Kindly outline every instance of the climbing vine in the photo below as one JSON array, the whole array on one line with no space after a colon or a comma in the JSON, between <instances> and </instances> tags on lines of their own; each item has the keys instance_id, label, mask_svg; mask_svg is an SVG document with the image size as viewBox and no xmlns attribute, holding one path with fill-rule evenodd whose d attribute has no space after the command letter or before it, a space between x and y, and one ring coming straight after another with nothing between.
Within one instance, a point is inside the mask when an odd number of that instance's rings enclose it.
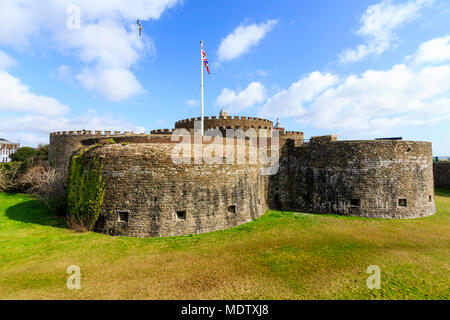
<instances>
[{"instance_id":1,"label":"climbing vine","mask_svg":"<svg viewBox=\"0 0 450 320\"><path fill-rule=\"evenodd\" d=\"M99 217L102 208L105 190L105 185L101 173L103 167L101 160L97 157L90 159L86 166L83 162L82 152L73 156L70 161L68 181L68 221L71 226L78 229L92 230Z\"/></svg>"}]
</instances>

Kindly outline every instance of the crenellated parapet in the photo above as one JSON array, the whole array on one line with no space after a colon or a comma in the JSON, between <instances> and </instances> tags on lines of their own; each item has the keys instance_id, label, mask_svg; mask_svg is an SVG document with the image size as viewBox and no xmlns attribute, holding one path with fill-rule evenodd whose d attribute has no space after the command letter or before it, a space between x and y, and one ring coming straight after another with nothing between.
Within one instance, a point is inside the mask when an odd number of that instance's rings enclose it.
<instances>
[{"instance_id":1,"label":"crenellated parapet","mask_svg":"<svg viewBox=\"0 0 450 320\"><path fill-rule=\"evenodd\" d=\"M155 130L152 130L151 133L153 135L168 135L172 134L175 130L176 129L159 129Z\"/></svg>"},{"instance_id":2,"label":"crenellated parapet","mask_svg":"<svg viewBox=\"0 0 450 320\"><path fill-rule=\"evenodd\" d=\"M337 135L327 135L323 136L315 136L311 137L310 142L312 144L319 144L317 145L338 141L338 139Z\"/></svg>"},{"instance_id":3,"label":"crenellated parapet","mask_svg":"<svg viewBox=\"0 0 450 320\"><path fill-rule=\"evenodd\" d=\"M205 130L213 128L240 129L244 129L244 130L252 128L255 129L273 129L273 122L269 120L255 117L223 116L216 117L215 115L211 117L204 117L204 126ZM175 128L178 129L184 128L185 129L195 129L195 121L201 121L200 117L196 118L185 119L175 123Z\"/></svg>"},{"instance_id":4,"label":"crenellated parapet","mask_svg":"<svg viewBox=\"0 0 450 320\"><path fill-rule=\"evenodd\" d=\"M176 129L161 129L153 130L149 133L141 133L137 134L132 131L90 130L62 131L50 133L49 160L54 164L60 166L68 166L70 158L75 151L86 145L90 145L101 142L102 140L111 138L120 143L146 143L155 140L154 137L161 137L165 140L171 140L163 136L169 136L178 129L187 129L192 135L195 133L194 123L202 118L192 118L183 120L176 122ZM257 137L261 134L265 136L272 137L275 129L272 122L269 120L253 117L232 117L224 116L216 117L205 117L205 130L207 135L209 130L216 130L220 131L223 137L227 137L227 130L243 130L246 134L252 129L256 131ZM293 140L296 146L304 144L304 133L299 131L286 131L280 127L279 131L280 146L289 140Z\"/></svg>"},{"instance_id":5,"label":"crenellated parapet","mask_svg":"<svg viewBox=\"0 0 450 320\"><path fill-rule=\"evenodd\" d=\"M103 137L117 136L136 135L133 131L106 131L94 130L96 131L90 130L81 130L77 131L66 131L56 132L50 133L50 137L55 136L77 136L77 137L81 136L82 138L88 136L105 136ZM146 133L141 133L137 135L141 135L146 135Z\"/></svg>"},{"instance_id":6,"label":"crenellated parapet","mask_svg":"<svg viewBox=\"0 0 450 320\"><path fill-rule=\"evenodd\" d=\"M102 140L112 138L116 139L123 137L148 137L152 135L146 134L147 133L137 134L131 131L85 130L80 130L76 131L63 131L50 133L49 158L50 163L57 166L68 167L70 159L73 153L84 146L84 141L93 140Z\"/></svg>"},{"instance_id":7,"label":"crenellated parapet","mask_svg":"<svg viewBox=\"0 0 450 320\"><path fill-rule=\"evenodd\" d=\"M257 135L262 134L266 135L270 137L274 134L275 128L268 126L257 126L253 125L249 127L243 128L243 126L238 124L231 124L233 125L221 126L211 126L205 127L205 133L208 134L208 131L215 130L220 131L224 138L227 134L227 130L237 130L241 129L245 131L243 132L253 129L255 130ZM286 131L283 129L279 129L279 137L285 139L304 140L304 133L299 131ZM194 128L178 128L174 129L159 129L151 131L151 135L169 135L173 133L179 129L184 129L188 130L192 134L194 134ZM262 130L265 133L261 133Z\"/></svg>"},{"instance_id":8,"label":"crenellated parapet","mask_svg":"<svg viewBox=\"0 0 450 320\"><path fill-rule=\"evenodd\" d=\"M304 133L299 131L285 131L281 127L279 137L280 141L280 145L282 146L287 142L292 140L295 146L299 146L304 144Z\"/></svg>"}]
</instances>

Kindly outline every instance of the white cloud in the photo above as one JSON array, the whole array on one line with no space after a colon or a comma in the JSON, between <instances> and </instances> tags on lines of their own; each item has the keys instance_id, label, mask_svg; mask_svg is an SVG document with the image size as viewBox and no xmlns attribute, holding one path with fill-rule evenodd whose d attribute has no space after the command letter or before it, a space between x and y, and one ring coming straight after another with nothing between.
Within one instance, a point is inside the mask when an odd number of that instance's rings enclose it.
<instances>
[{"instance_id":1,"label":"white cloud","mask_svg":"<svg viewBox=\"0 0 450 320\"><path fill-rule=\"evenodd\" d=\"M142 91L142 87L130 69L146 55L153 55L155 50L153 43L146 33L140 38L137 31L136 19L143 21L159 18L164 11L183 1L181 0L132 0L128 1L116 0L105 1L99 0L80 0L75 2L81 9L81 29L69 30L66 26L68 16L66 10L75 1L69 0L46 0L38 1L13 0L0 2L0 45L11 47L16 50L30 51L35 47L44 47L62 54L75 56L84 64L83 69L76 78L89 90L93 90L110 100L115 101L124 99ZM75 118L68 118L69 108L54 98L33 93L32 89L4 70L14 65L14 60L0 50L0 110L11 113L8 117L1 116L0 136L13 140L20 140L23 145L35 145L42 142L48 143L48 132L85 129L98 130L132 130L136 132L144 132L144 128L134 126L120 117L113 115L98 114L92 110ZM63 65L53 72L53 76L63 79L71 76L73 67Z\"/></svg>"},{"instance_id":2,"label":"white cloud","mask_svg":"<svg viewBox=\"0 0 450 320\"><path fill-rule=\"evenodd\" d=\"M90 24L101 23L107 21L118 21L131 23L135 23L137 18L143 21L154 19L159 19L163 12L174 7L183 0L111 0L107 1L101 0L60 0L56 1L52 0L31 1L23 0L10 0L0 2L0 42L6 45L10 45L18 48L30 45L32 38L39 35L44 29L52 32L63 31L66 29L66 22L69 16L66 9L75 4L80 8L82 25L82 29L86 23Z\"/></svg>"},{"instance_id":3,"label":"white cloud","mask_svg":"<svg viewBox=\"0 0 450 320\"><path fill-rule=\"evenodd\" d=\"M17 63L14 59L4 52L2 51L0 51L0 70L7 69L12 67L16 65Z\"/></svg>"},{"instance_id":4,"label":"white cloud","mask_svg":"<svg viewBox=\"0 0 450 320\"><path fill-rule=\"evenodd\" d=\"M257 70L253 72L249 72L248 75L248 77L253 78L258 77L262 78L260 77L266 77L268 76L268 72L262 69L257 69Z\"/></svg>"},{"instance_id":5,"label":"white cloud","mask_svg":"<svg viewBox=\"0 0 450 320\"><path fill-rule=\"evenodd\" d=\"M414 63L418 64L429 63L440 63L450 61L450 36L438 38L422 43L414 56Z\"/></svg>"},{"instance_id":6,"label":"white cloud","mask_svg":"<svg viewBox=\"0 0 450 320\"><path fill-rule=\"evenodd\" d=\"M0 111L15 115L8 117L1 116L0 136L14 141L20 141L22 145L35 146L40 143L48 143L48 136L50 132L59 131L88 129L97 130L133 130L138 133L146 130L141 127L135 127L126 121L113 115L98 115L96 111L91 109L86 114L73 118L68 118L69 107L54 98L33 93L31 89L17 78L13 76L6 71L0 69ZM118 74L111 74L112 78L124 75ZM123 88L116 88L120 93Z\"/></svg>"},{"instance_id":7,"label":"white cloud","mask_svg":"<svg viewBox=\"0 0 450 320\"><path fill-rule=\"evenodd\" d=\"M122 68L112 68L106 69L99 68L98 70L94 71L87 69L76 77L88 90L93 90L99 93L104 97L111 101L120 101L138 93L143 91L142 87L134 75L128 69Z\"/></svg>"},{"instance_id":8,"label":"white cloud","mask_svg":"<svg viewBox=\"0 0 450 320\"><path fill-rule=\"evenodd\" d=\"M39 4L37 2L33 3L32 1L28 3L24 1L0 1L0 43L4 45L8 45L18 49L29 46L29 41L31 37L38 33L44 21L39 21L39 12L34 11L34 7Z\"/></svg>"},{"instance_id":9,"label":"white cloud","mask_svg":"<svg viewBox=\"0 0 450 320\"><path fill-rule=\"evenodd\" d=\"M307 112L302 115L300 122L312 124L320 128L328 128L341 131L360 132L383 132L391 130L397 127L424 124L446 118L450 115L450 86L450 65L424 68L418 71L414 71L405 65L397 65L386 71L377 71L369 70L359 76L349 76L338 85L326 91L311 104Z\"/></svg>"},{"instance_id":10,"label":"white cloud","mask_svg":"<svg viewBox=\"0 0 450 320\"><path fill-rule=\"evenodd\" d=\"M139 37L135 31L134 25L126 25L122 21L107 20L91 23L85 23L80 30L64 30L59 36L58 41L62 41L59 45L64 46L68 48L77 50L80 58L85 64L95 63L103 67L129 67L139 60L145 49L150 51L153 50L152 42L146 43Z\"/></svg>"},{"instance_id":11,"label":"white cloud","mask_svg":"<svg viewBox=\"0 0 450 320\"><path fill-rule=\"evenodd\" d=\"M34 146L40 143L48 143L48 132L59 131L88 129L99 130L135 130L135 132L142 132L142 127L134 127L124 120L111 115L103 115L99 116L95 111L91 110L86 114L72 119L65 117L70 110L66 105L51 97L39 95L32 92L29 87L24 84L17 78L4 71L0 70L0 111L8 112L14 114L22 114L22 115L11 117L1 117L0 136L10 140L19 141L24 145Z\"/></svg>"},{"instance_id":12,"label":"white cloud","mask_svg":"<svg viewBox=\"0 0 450 320\"><path fill-rule=\"evenodd\" d=\"M323 74L320 72L314 72L297 82L292 84L289 89L280 91L272 97L268 99L264 106L260 109L260 115L268 117L284 117L297 116L303 114L305 110L304 104L312 100L325 90L336 83L338 82L338 77L329 73Z\"/></svg>"},{"instance_id":13,"label":"white cloud","mask_svg":"<svg viewBox=\"0 0 450 320\"><path fill-rule=\"evenodd\" d=\"M266 111L280 107L279 116L293 116L297 122L343 133L350 133L357 136L372 134L388 134L400 128L405 127L430 124L445 120L450 119L450 65L433 66L415 70L406 65L396 65L392 69L384 71L369 70L360 75L351 75L335 83L337 76L329 75L330 81L321 86L316 87L316 93L322 92L315 98L313 93L306 98L294 94L306 91L309 86L305 84L311 82L311 75L295 84L288 90L283 92L268 100L262 111ZM303 105L302 101L310 102ZM315 78L320 78L318 73Z\"/></svg>"},{"instance_id":14,"label":"white cloud","mask_svg":"<svg viewBox=\"0 0 450 320\"><path fill-rule=\"evenodd\" d=\"M0 1L0 43L18 49L27 49L32 44L41 43L62 53L77 56L85 65L85 69L78 78L87 89L96 91L106 98L113 101L122 100L141 92L141 86L134 75L130 76L132 67L146 55L153 55L155 50L152 41L144 31L143 37L139 37L136 24L136 18L145 21L151 19L159 19L163 12L181 2L181 0L132 0L128 1L114 0L107 1L95 0L80 0L75 3L80 8L81 18L81 28L70 30L65 26L69 16L65 10L75 2L71 0L51 0L33 1L15 0L15 1ZM112 82L107 83L107 88L100 82L105 80L102 75L110 74L119 70L127 77L122 79L118 78ZM117 88L119 83L125 88L117 94L108 90ZM85 78L88 71L91 75L88 82ZM91 74L100 73L95 77ZM129 79L133 83L126 83Z\"/></svg>"},{"instance_id":15,"label":"white cloud","mask_svg":"<svg viewBox=\"0 0 450 320\"><path fill-rule=\"evenodd\" d=\"M53 98L34 94L30 91L29 87L23 84L18 78L14 77L7 72L0 70L0 111L19 112L29 112L44 115L51 117L62 115L68 111L68 107L59 102Z\"/></svg>"},{"instance_id":16,"label":"white cloud","mask_svg":"<svg viewBox=\"0 0 450 320\"><path fill-rule=\"evenodd\" d=\"M393 43L396 39L394 30L406 23L413 21L418 15L420 10L426 5L430 4L435 0L411 0L405 3L397 4L393 4L393 0L384 0L378 4L369 6L366 11L362 16L360 20L362 25L356 33L366 39L366 43L358 46L357 49L346 49L340 56L341 63L358 61L371 54L380 55L393 46Z\"/></svg>"},{"instance_id":17,"label":"white cloud","mask_svg":"<svg viewBox=\"0 0 450 320\"><path fill-rule=\"evenodd\" d=\"M62 65L52 71L51 76L56 79L63 81L67 81L71 79L72 75L72 68L66 65Z\"/></svg>"},{"instance_id":18,"label":"white cloud","mask_svg":"<svg viewBox=\"0 0 450 320\"><path fill-rule=\"evenodd\" d=\"M248 52L251 48L255 46L265 37L267 33L271 31L278 21L276 20L268 20L267 22L259 24L244 25L242 24L238 27L230 34L223 39L222 40L218 50L218 57L219 61L229 61L237 58Z\"/></svg>"},{"instance_id":19,"label":"white cloud","mask_svg":"<svg viewBox=\"0 0 450 320\"><path fill-rule=\"evenodd\" d=\"M35 146L40 143L48 144L49 140L49 132L63 131L90 130L103 130L132 131L139 133L145 132L144 128L131 125L130 123L119 117L112 115L105 115L97 116L95 113L89 112L75 118L69 119L63 116L49 117L42 115L38 115L28 114L21 117L7 118L0 118L3 125L0 128L0 137L4 137L10 140L16 141L20 141L22 146Z\"/></svg>"},{"instance_id":20,"label":"white cloud","mask_svg":"<svg viewBox=\"0 0 450 320\"><path fill-rule=\"evenodd\" d=\"M256 82L251 82L247 88L238 92L225 88L217 99L215 104L221 107L225 105L230 112L238 112L255 105L264 102L266 95L266 90L264 86L260 83Z\"/></svg>"},{"instance_id":21,"label":"white cloud","mask_svg":"<svg viewBox=\"0 0 450 320\"><path fill-rule=\"evenodd\" d=\"M185 102L187 106L191 107L195 107L199 105L199 101L196 99L189 99Z\"/></svg>"}]
</instances>

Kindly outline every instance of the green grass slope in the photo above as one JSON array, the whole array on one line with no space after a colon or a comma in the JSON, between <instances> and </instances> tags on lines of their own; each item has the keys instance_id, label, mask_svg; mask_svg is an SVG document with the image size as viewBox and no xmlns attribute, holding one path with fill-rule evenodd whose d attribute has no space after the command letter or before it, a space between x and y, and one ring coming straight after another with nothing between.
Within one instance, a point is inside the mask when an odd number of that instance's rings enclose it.
<instances>
[{"instance_id":1,"label":"green grass slope","mask_svg":"<svg viewBox=\"0 0 450 320\"><path fill-rule=\"evenodd\" d=\"M152 239L119 238L93 233L80 234L67 229L63 219L51 216L40 202L24 195L0 194L0 299L450 299L450 191L436 190L438 213L431 217L414 220L373 220L358 218L283 212L270 212L252 223L221 232L183 237ZM66 284L68 276L65 269L70 265L80 265L82 277L80 290L68 290ZM369 290L366 285L367 267L375 264L381 268L381 290Z\"/></svg>"}]
</instances>

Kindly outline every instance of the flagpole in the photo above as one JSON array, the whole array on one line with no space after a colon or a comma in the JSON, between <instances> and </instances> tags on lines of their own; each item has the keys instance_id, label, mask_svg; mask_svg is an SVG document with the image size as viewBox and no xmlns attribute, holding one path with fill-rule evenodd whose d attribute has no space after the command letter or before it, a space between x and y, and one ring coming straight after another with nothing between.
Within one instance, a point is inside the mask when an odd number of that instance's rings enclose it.
<instances>
[{"instance_id":1,"label":"flagpole","mask_svg":"<svg viewBox=\"0 0 450 320\"><path fill-rule=\"evenodd\" d=\"M203 41L200 41L201 45L201 135L203 138L204 132L204 87L203 80L204 82L203 75Z\"/></svg>"}]
</instances>

